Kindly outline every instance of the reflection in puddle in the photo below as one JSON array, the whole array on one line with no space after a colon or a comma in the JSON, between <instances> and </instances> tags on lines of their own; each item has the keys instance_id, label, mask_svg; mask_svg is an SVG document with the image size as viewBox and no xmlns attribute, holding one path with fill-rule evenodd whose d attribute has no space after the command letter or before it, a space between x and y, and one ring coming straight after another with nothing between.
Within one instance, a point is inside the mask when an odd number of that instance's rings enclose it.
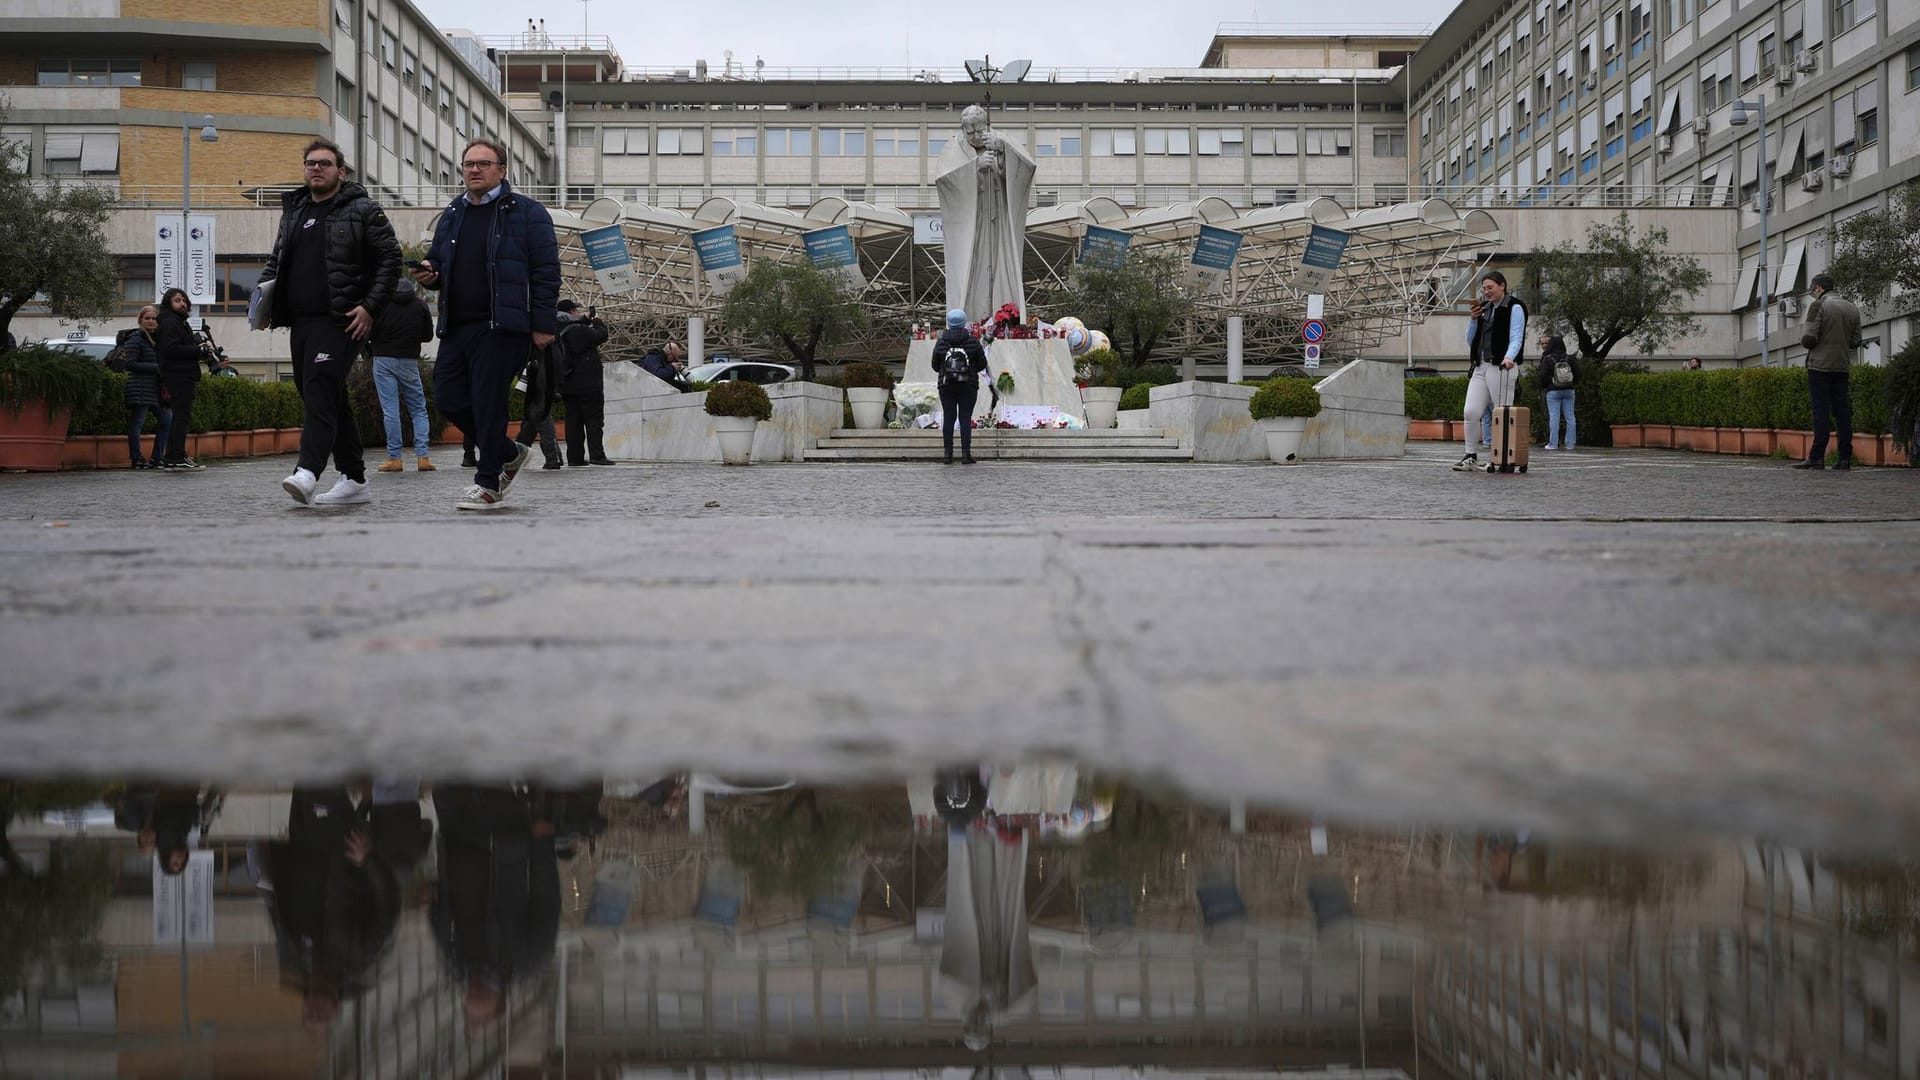
<instances>
[{"instance_id":1,"label":"reflection in puddle","mask_svg":"<svg viewBox=\"0 0 1920 1080\"><path fill-rule=\"evenodd\" d=\"M999 1069L1058 1074L1123 1070L1210 1074L1337 1066L1381 1076L1920 1076L1920 863L1832 857L1736 839L1665 851L1600 850L1522 831L1350 828L1261 807L1211 806L1059 764L1031 763L828 788L777 778L666 777L564 790L527 784L381 782L285 789L234 781L217 787L0 780L5 872L0 878L0 1073L11 1076L194 1074L369 1077L824 1073Z\"/></svg>"}]
</instances>

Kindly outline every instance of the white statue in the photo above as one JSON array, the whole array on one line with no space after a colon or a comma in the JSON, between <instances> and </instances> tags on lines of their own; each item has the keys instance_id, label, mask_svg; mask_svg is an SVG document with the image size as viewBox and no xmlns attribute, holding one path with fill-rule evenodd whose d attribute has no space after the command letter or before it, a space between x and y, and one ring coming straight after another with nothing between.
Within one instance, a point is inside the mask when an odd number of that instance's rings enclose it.
<instances>
[{"instance_id":1,"label":"white statue","mask_svg":"<svg viewBox=\"0 0 1920 1080\"><path fill-rule=\"evenodd\" d=\"M1023 267L1025 219L1036 167L1024 149L992 133L984 108L969 105L961 114L962 138L948 142L937 163L937 188L942 213L947 307L963 309L973 320L988 320L1001 305L1014 302L1025 320Z\"/></svg>"}]
</instances>

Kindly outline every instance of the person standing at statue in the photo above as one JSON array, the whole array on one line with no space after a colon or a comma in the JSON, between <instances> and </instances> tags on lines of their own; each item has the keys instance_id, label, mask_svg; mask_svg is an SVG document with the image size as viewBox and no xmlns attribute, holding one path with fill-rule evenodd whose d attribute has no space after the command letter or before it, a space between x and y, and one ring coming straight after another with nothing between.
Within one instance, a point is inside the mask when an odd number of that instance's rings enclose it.
<instances>
[{"instance_id":1,"label":"person standing at statue","mask_svg":"<svg viewBox=\"0 0 1920 1080\"><path fill-rule=\"evenodd\" d=\"M968 328L966 311L953 308L946 315L947 328L936 342L933 351L933 367L936 377L942 412L942 433L946 465L954 462L954 431L957 424L960 432L963 464L975 464L971 451L972 418L979 392L979 375L987 370L985 349Z\"/></svg>"}]
</instances>

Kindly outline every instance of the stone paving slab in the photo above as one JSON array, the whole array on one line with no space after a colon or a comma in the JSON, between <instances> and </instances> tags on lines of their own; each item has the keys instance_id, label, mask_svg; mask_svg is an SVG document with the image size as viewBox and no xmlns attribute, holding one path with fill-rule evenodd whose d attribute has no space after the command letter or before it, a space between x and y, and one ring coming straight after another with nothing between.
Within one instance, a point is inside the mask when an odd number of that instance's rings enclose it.
<instances>
[{"instance_id":1,"label":"stone paving slab","mask_svg":"<svg viewBox=\"0 0 1920 1080\"><path fill-rule=\"evenodd\" d=\"M0 738L7 770L77 768L289 778L376 768L429 774L646 772L684 764L869 778L938 760L1053 750L1174 779L1215 800L1245 794L1352 818L1514 824L1630 839L1654 832L1743 830L1808 843L1909 850L1920 838L1920 709L1920 470L1801 474L1769 461L1655 452L1548 454L1526 477L1451 473L1436 447L1395 461L1265 466L1100 464L632 466L526 473L505 513L468 517L450 509L464 474L374 474L375 505L327 512L297 509L277 488L290 459L254 459L183 476L112 473L0 477Z\"/></svg>"}]
</instances>

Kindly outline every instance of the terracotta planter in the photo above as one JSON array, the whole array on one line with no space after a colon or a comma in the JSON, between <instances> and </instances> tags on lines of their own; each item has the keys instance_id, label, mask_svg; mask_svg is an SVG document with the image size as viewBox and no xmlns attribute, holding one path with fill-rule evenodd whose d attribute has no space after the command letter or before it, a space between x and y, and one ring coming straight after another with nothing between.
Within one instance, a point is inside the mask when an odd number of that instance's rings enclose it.
<instances>
[{"instance_id":1,"label":"terracotta planter","mask_svg":"<svg viewBox=\"0 0 1920 1080\"><path fill-rule=\"evenodd\" d=\"M1852 452L1855 463L1868 466L1881 466L1886 464L1882 438L1877 435L1865 435L1855 434L1852 440Z\"/></svg>"},{"instance_id":2,"label":"terracotta planter","mask_svg":"<svg viewBox=\"0 0 1920 1080\"><path fill-rule=\"evenodd\" d=\"M1614 448L1639 448L1645 445L1644 436L1644 426L1636 424L1625 424L1621 425L1611 425L1611 431Z\"/></svg>"},{"instance_id":3,"label":"terracotta planter","mask_svg":"<svg viewBox=\"0 0 1920 1080\"><path fill-rule=\"evenodd\" d=\"M130 460L128 444L124 436L105 437L96 437L94 467L105 469L130 467Z\"/></svg>"},{"instance_id":4,"label":"terracotta planter","mask_svg":"<svg viewBox=\"0 0 1920 1080\"><path fill-rule=\"evenodd\" d=\"M1715 452L1717 443L1716 429L1711 427L1683 426L1675 426L1674 431L1675 448L1689 449L1697 452L1710 453Z\"/></svg>"},{"instance_id":5,"label":"terracotta planter","mask_svg":"<svg viewBox=\"0 0 1920 1080\"><path fill-rule=\"evenodd\" d=\"M251 429L221 432L222 458L244 458L252 456L252 433Z\"/></svg>"},{"instance_id":6,"label":"terracotta planter","mask_svg":"<svg viewBox=\"0 0 1920 1080\"><path fill-rule=\"evenodd\" d=\"M298 452L300 447L302 428L295 427L276 429L276 451L281 454Z\"/></svg>"},{"instance_id":7,"label":"terracotta planter","mask_svg":"<svg viewBox=\"0 0 1920 1080\"><path fill-rule=\"evenodd\" d=\"M1715 452L1725 454L1741 454L1742 432L1740 428L1715 428Z\"/></svg>"},{"instance_id":8,"label":"terracotta planter","mask_svg":"<svg viewBox=\"0 0 1920 1080\"><path fill-rule=\"evenodd\" d=\"M1775 446L1777 450L1783 450L1791 460L1804 460L1810 450L1811 433L1806 431L1775 430Z\"/></svg>"},{"instance_id":9,"label":"terracotta planter","mask_svg":"<svg viewBox=\"0 0 1920 1080\"><path fill-rule=\"evenodd\" d=\"M1643 445L1649 448L1672 448L1674 444L1674 429L1672 425L1658 424L1643 424Z\"/></svg>"},{"instance_id":10,"label":"terracotta planter","mask_svg":"<svg viewBox=\"0 0 1920 1080\"><path fill-rule=\"evenodd\" d=\"M263 428L250 431L250 456L269 456L278 452L278 441L279 437L277 429Z\"/></svg>"},{"instance_id":11,"label":"terracotta planter","mask_svg":"<svg viewBox=\"0 0 1920 1080\"><path fill-rule=\"evenodd\" d=\"M91 469L95 467L97 436L71 436L62 443L60 462L60 469Z\"/></svg>"},{"instance_id":12,"label":"terracotta planter","mask_svg":"<svg viewBox=\"0 0 1920 1080\"><path fill-rule=\"evenodd\" d=\"M1411 440L1434 441L1444 441L1447 437L1448 422L1443 420L1410 420L1408 422L1408 431L1407 438Z\"/></svg>"},{"instance_id":13,"label":"terracotta planter","mask_svg":"<svg viewBox=\"0 0 1920 1080\"><path fill-rule=\"evenodd\" d=\"M43 403L29 399L18 412L0 408L0 469L13 469L30 471L56 471L60 468L71 414L69 410L61 410L50 417Z\"/></svg>"},{"instance_id":14,"label":"terracotta planter","mask_svg":"<svg viewBox=\"0 0 1920 1080\"><path fill-rule=\"evenodd\" d=\"M1738 429L1740 447L1739 452L1745 455L1767 456L1771 454L1776 444L1775 431L1770 428L1740 428Z\"/></svg>"},{"instance_id":15,"label":"terracotta planter","mask_svg":"<svg viewBox=\"0 0 1920 1080\"><path fill-rule=\"evenodd\" d=\"M1909 466L1909 457L1907 452L1900 449L1894 445L1891 435L1884 435L1880 437L1883 444L1883 459L1888 466Z\"/></svg>"}]
</instances>

